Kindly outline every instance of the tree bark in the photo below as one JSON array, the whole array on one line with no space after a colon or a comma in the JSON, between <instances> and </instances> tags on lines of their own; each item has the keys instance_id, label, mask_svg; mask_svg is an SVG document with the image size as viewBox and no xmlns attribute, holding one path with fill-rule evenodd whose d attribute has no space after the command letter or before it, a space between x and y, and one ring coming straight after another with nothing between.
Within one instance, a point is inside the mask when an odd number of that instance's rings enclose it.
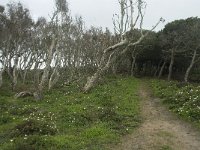
<instances>
[{"instance_id":1,"label":"tree bark","mask_svg":"<svg viewBox=\"0 0 200 150\"><path fill-rule=\"evenodd\" d=\"M101 68L100 67L97 71L92 77L88 78L88 80L83 89L85 91L83 92L88 92L98 81L98 80L109 67L111 66L112 62L114 62L116 60L116 56L114 60L112 57L114 53L115 52L112 52L109 57L108 61L107 61L106 65Z\"/></svg>"},{"instance_id":2,"label":"tree bark","mask_svg":"<svg viewBox=\"0 0 200 150\"><path fill-rule=\"evenodd\" d=\"M164 61L160 70L158 77L160 79L163 73L164 68L166 64L166 61Z\"/></svg>"},{"instance_id":3,"label":"tree bark","mask_svg":"<svg viewBox=\"0 0 200 150\"><path fill-rule=\"evenodd\" d=\"M57 82L59 80L60 74L58 69L60 68L61 62L61 52L58 51L58 46L57 48L57 52L56 52L58 56L57 57L56 63L52 74L51 75L49 81L49 85L48 89L50 90Z\"/></svg>"},{"instance_id":4,"label":"tree bark","mask_svg":"<svg viewBox=\"0 0 200 150\"><path fill-rule=\"evenodd\" d=\"M121 41L121 42L116 44L112 46L111 46L105 50L100 63L100 66L95 74L90 78L88 78L87 82L83 89L84 92L88 92L98 81L98 80L105 71L109 68L113 61L114 63L115 61L118 57L115 57L115 59L112 58L112 56L116 51L117 48L120 48L125 46L125 48L120 52L119 56L123 55L124 54L128 51L129 47L132 47L138 44L147 36L149 32L145 33L147 34L141 36L136 42L130 43L126 40L127 39ZM109 58L105 66L103 65L106 59L106 55L109 53L112 53L109 56Z\"/></svg>"},{"instance_id":5,"label":"tree bark","mask_svg":"<svg viewBox=\"0 0 200 150\"><path fill-rule=\"evenodd\" d=\"M197 54L197 50L194 50L193 56L190 64L186 71L184 79L185 82L188 82L188 78L191 70L193 66L195 63L196 56Z\"/></svg>"},{"instance_id":6,"label":"tree bark","mask_svg":"<svg viewBox=\"0 0 200 150\"><path fill-rule=\"evenodd\" d=\"M52 72L51 76L49 80L49 84L48 88L49 90L56 84L59 79L60 75L58 71L58 68L56 68L53 70L53 74Z\"/></svg>"},{"instance_id":7,"label":"tree bark","mask_svg":"<svg viewBox=\"0 0 200 150\"><path fill-rule=\"evenodd\" d=\"M131 76L134 76L134 72L136 60L137 55L134 55L134 51L132 54L132 58L131 71Z\"/></svg>"},{"instance_id":8,"label":"tree bark","mask_svg":"<svg viewBox=\"0 0 200 150\"><path fill-rule=\"evenodd\" d=\"M49 49L48 52L48 54L45 69L44 67L44 71L42 76L41 81L38 88L40 94L42 94L42 92L44 88L44 86L48 79L50 69L51 65L50 67L53 55L53 49L55 45L55 38L53 38Z\"/></svg>"},{"instance_id":9,"label":"tree bark","mask_svg":"<svg viewBox=\"0 0 200 150\"><path fill-rule=\"evenodd\" d=\"M141 19L140 26L141 34L140 38L136 41L134 41L134 42L125 38L124 40L122 39L121 38L121 42L118 43L112 46L111 46L104 50L104 53L101 60L100 65L100 66L95 74L90 78L88 78L87 82L83 89L85 91L83 92L88 92L98 81L99 77L109 68L112 63L113 62L120 56L124 54L128 51L129 47L130 47L134 46L138 44L152 31L159 25L159 23L163 21L163 20L161 17L160 19L155 26L153 26L151 30L147 31L144 35L143 32L142 25L143 21L143 17L141 9L141 3L138 4L138 9L139 13L142 18ZM115 57L115 59L112 58L112 56L116 51L117 48L121 48L119 47L125 47L120 53L118 57ZM106 60L106 55L109 53L111 53L108 60ZM103 65L105 61L107 62L106 65Z\"/></svg>"},{"instance_id":10,"label":"tree bark","mask_svg":"<svg viewBox=\"0 0 200 150\"><path fill-rule=\"evenodd\" d=\"M171 79L173 69L174 61L175 53L175 49L172 49L171 52L171 59L169 68L168 81L172 80Z\"/></svg>"},{"instance_id":11,"label":"tree bark","mask_svg":"<svg viewBox=\"0 0 200 150\"><path fill-rule=\"evenodd\" d=\"M0 89L2 87L3 83L3 74L5 70L6 66L5 67L5 63L6 65L5 60L2 59L2 64L1 64L3 68L0 70Z\"/></svg>"},{"instance_id":12,"label":"tree bark","mask_svg":"<svg viewBox=\"0 0 200 150\"><path fill-rule=\"evenodd\" d=\"M0 87L2 87L3 81L3 70L1 70L0 73Z\"/></svg>"},{"instance_id":13,"label":"tree bark","mask_svg":"<svg viewBox=\"0 0 200 150\"><path fill-rule=\"evenodd\" d=\"M14 61L14 63L12 75L12 90L15 90L16 89L17 81L17 75L18 77L17 72L18 59L19 59L17 55L16 56L16 57Z\"/></svg>"},{"instance_id":14,"label":"tree bark","mask_svg":"<svg viewBox=\"0 0 200 150\"><path fill-rule=\"evenodd\" d=\"M156 68L155 66L155 71L153 75L155 78L157 74L160 69L160 64L161 66L162 62L161 60Z\"/></svg>"}]
</instances>

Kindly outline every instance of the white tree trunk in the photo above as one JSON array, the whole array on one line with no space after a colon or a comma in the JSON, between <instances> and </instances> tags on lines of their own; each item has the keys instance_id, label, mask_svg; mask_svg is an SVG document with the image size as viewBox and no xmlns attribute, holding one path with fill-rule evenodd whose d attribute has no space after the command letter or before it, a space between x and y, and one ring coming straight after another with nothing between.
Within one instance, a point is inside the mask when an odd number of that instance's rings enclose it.
<instances>
[{"instance_id":1,"label":"white tree trunk","mask_svg":"<svg viewBox=\"0 0 200 150\"><path fill-rule=\"evenodd\" d=\"M175 49L172 49L171 52L171 59L169 68L168 81L172 80L171 79L173 69L174 61L175 53Z\"/></svg>"},{"instance_id":2,"label":"white tree trunk","mask_svg":"<svg viewBox=\"0 0 200 150\"><path fill-rule=\"evenodd\" d=\"M0 87L2 87L3 83L3 74L5 70L6 66L5 68L6 60L4 59L2 59L2 63L1 64L3 68L1 69L0 70Z\"/></svg>"},{"instance_id":3,"label":"white tree trunk","mask_svg":"<svg viewBox=\"0 0 200 150\"><path fill-rule=\"evenodd\" d=\"M41 94L44 88L46 82L47 82L49 75L49 73L51 66L50 67L53 56L53 49L55 45L55 38L53 38L49 49L48 52L48 54L45 68L44 69L43 75L42 76L41 81L38 88L40 93Z\"/></svg>"},{"instance_id":4,"label":"white tree trunk","mask_svg":"<svg viewBox=\"0 0 200 150\"><path fill-rule=\"evenodd\" d=\"M3 71L1 69L0 74L0 87L2 87L3 81Z\"/></svg>"},{"instance_id":5,"label":"white tree trunk","mask_svg":"<svg viewBox=\"0 0 200 150\"><path fill-rule=\"evenodd\" d=\"M118 57L111 58L113 54L118 50L115 49L118 49L122 47L126 47L120 52L119 56L120 56L127 52L129 48L138 44L152 31L158 26L160 22L163 22L163 20L161 17L160 19L155 26L153 26L151 30L147 31L144 35L143 32L144 30L142 29L143 21L143 17L144 17L142 9L143 9L143 4L141 0L138 0L137 6L138 12L137 18L136 19L134 24L133 22L133 8L131 5L131 21L130 26L131 24L131 29L132 31L134 26L137 22L139 18L140 21L140 30L141 34L139 39L134 42L130 39L126 37L123 37L123 34L127 32L126 27L129 23L128 22L129 19L125 19L125 15L126 17L130 17L127 15L129 14L127 8L127 1L123 0L121 0L119 1L121 8L121 14L119 24L119 28L118 28L120 36L121 36L121 42L118 43L105 49L100 64L100 66L95 74L90 78L89 77L86 84L84 87L84 92L86 92L90 90L98 81L98 80L103 74L117 58ZM110 59L106 60L106 56L109 56L109 58ZM131 0L129 0L130 4L133 4ZM116 25L114 20L114 27ZM107 54L110 53L110 55Z\"/></svg>"},{"instance_id":6,"label":"white tree trunk","mask_svg":"<svg viewBox=\"0 0 200 150\"><path fill-rule=\"evenodd\" d=\"M197 50L194 50L193 56L190 64L186 71L184 79L185 82L188 82L188 78L191 70L193 66L195 63L196 56L197 54Z\"/></svg>"},{"instance_id":7,"label":"white tree trunk","mask_svg":"<svg viewBox=\"0 0 200 150\"><path fill-rule=\"evenodd\" d=\"M98 81L99 79L108 68L109 70L110 65L111 67L112 62L113 62L115 61L116 57L114 57L115 59L112 58L112 57L114 53L115 52L112 52L109 57L108 61L107 61L106 65L100 68L99 67L97 71L92 77L88 78L88 79L87 83L85 85L83 90L85 91L83 92L88 92Z\"/></svg>"},{"instance_id":8,"label":"white tree trunk","mask_svg":"<svg viewBox=\"0 0 200 150\"><path fill-rule=\"evenodd\" d=\"M58 47L57 50L57 52L56 52L58 56L57 57L56 63L52 74L51 75L49 81L49 85L48 89L50 90L58 81L60 76L60 74L58 70L60 68L61 62L61 52L58 51Z\"/></svg>"},{"instance_id":9,"label":"white tree trunk","mask_svg":"<svg viewBox=\"0 0 200 150\"><path fill-rule=\"evenodd\" d=\"M132 53L132 57L133 61L132 59L131 70L131 76L134 76L134 72L136 60L137 55L134 54L134 52Z\"/></svg>"},{"instance_id":10,"label":"white tree trunk","mask_svg":"<svg viewBox=\"0 0 200 150\"><path fill-rule=\"evenodd\" d=\"M163 73L164 68L166 64L166 61L164 61L160 70L158 77L160 79Z\"/></svg>"},{"instance_id":11,"label":"white tree trunk","mask_svg":"<svg viewBox=\"0 0 200 150\"><path fill-rule=\"evenodd\" d=\"M14 61L14 63L12 75L12 89L15 90L16 89L18 74L17 76L17 71L18 59L19 59L17 55Z\"/></svg>"}]
</instances>

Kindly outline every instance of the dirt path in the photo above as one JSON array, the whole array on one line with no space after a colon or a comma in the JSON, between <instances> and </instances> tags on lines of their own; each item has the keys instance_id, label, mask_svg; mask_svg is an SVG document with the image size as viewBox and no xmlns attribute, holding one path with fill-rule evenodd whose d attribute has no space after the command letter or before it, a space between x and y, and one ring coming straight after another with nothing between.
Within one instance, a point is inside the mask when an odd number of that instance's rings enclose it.
<instances>
[{"instance_id":1,"label":"dirt path","mask_svg":"<svg viewBox=\"0 0 200 150\"><path fill-rule=\"evenodd\" d=\"M170 113L167 109L161 105L159 99L152 98L149 90L146 85L142 85L139 90L139 94L141 98L141 109L144 120L141 126L132 134L127 136L122 139L121 143L114 148L116 150L200 150L200 132L194 129L190 124L183 121L177 118L174 114Z\"/></svg>"}]
</instances>

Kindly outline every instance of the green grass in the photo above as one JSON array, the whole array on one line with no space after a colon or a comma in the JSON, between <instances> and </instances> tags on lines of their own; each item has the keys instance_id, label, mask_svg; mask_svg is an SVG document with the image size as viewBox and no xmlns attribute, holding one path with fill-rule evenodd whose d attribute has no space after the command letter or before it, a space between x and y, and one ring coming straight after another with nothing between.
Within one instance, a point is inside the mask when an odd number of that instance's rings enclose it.
<instances>
[{"instance_id":1,"label":"green grass","mask_svg":"<svg viewBox=\"0 0 200 150\"><path fill-rule=\"evenodd\" d=\"M41 150L52 150L57 149L62 150L71 149L69 150L86 149L92 150L105 149L109 145L118 142L121 136L130 132L140 123L139 114L139 105L137 93L137 89L140 81L134 78L116 77L117 78L110 77L101 85L97 87L87 94L82 93L79 86L75 85L58 87L49 92L46 92L43 101L37 102L32 98L14 99L11 92L5 89L0 90L0 149L5 150L30 150L34 149Z\"/></svg>"},{"instance_id":2,"label":"green grass","mask_svg":"<svg viewBox=\"0 0 200 150\"><path fill-rule=\"evenodd\" d=\"M173 150L170 146L166 145L162 146L161 147L159 150Z\"/></svg>"},{"instance_id":3,"label":"green grass","mask_svg":"<svg viewBox=\"0 0 200 150\"><path fill-rule=\"evenodd\" d=\"M164 103L168 105L170 110L174 112L183 118L188 120L194 123L199 127L200 127L200 86L196 84L196 85L180 83L176 82L170 82L159 80L153 80L152 83L154 94L162 99Z\"/></svg>"}]
</instances>

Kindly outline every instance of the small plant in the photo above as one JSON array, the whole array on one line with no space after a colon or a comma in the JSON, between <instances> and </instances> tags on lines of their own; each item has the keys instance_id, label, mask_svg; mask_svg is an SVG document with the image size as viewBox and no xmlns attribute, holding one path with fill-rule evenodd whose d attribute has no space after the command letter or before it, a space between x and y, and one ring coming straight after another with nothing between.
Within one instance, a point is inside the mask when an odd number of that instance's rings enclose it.
<instances>
[{"instance_id":1,"label":"small plant","mask_svg":"<svg viewBox=\"0 0 200 150\"><path fill-rule=\"evenodd\" d=\"M10 115L6 114L1 114L0 119L0 125L1 125L12 122L13 119Z\"/></svg>"},{"instance_id":2,"label":"small plant","mask_svg":"<svg viewBox=\"0 0 200 150\"><path fill-rule=\"evenodd\" d=\"M197 86L189 84L181 84L181 86L180 87L180 83L172 82L169 83L164 81L159 81L155 80L152 82L152 86L154 90L155 95L156 95L163 99L165 103L167 103L168 104L170 109L174 112L185 118L198 123L199 125L200 123L200 86Z\"/></svg>"},{"instance_id":3,"label":"small plant","mask_svg":"<svg viewBox=\"0 0 200 150\"><path fill-rule=\"evenodd\" d=\"M48 122L35 120L30 119L30 120L23 121L22 123L17 125L13 130L14 130L13 135L14 136L35 135L33 134L42 135L55 135L57 131L56 126L52 125L54 124L49 124Z\"/></svg>"}]
</instances>

